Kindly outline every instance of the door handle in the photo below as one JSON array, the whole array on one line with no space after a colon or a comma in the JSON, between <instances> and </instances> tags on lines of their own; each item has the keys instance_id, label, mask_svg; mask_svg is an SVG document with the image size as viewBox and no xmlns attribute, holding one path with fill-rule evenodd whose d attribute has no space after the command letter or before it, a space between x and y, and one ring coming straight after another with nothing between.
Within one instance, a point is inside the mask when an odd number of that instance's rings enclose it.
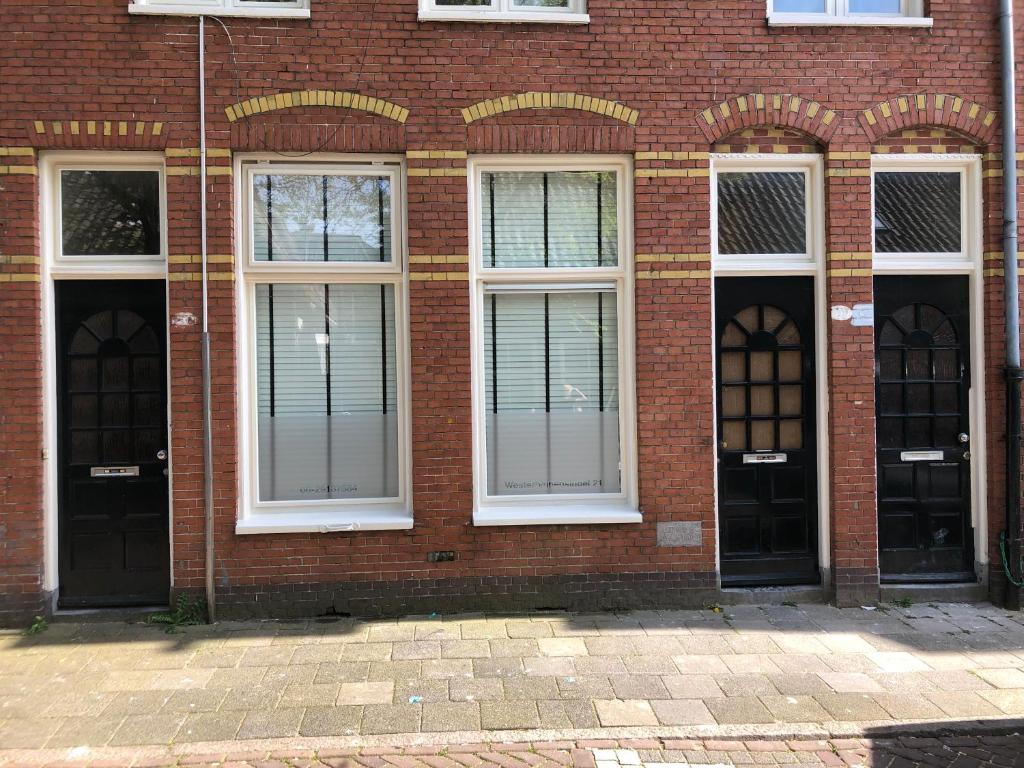
<instances>
[{"instance_id":1,"label":"door handle","mask_svg":"<svg viewBox=\"0 0 1024 768\"><path fill-rule=\"evenodd\" d=\"M958 436L958 440L961 444L965 444L969 443L970 439L969 434L965 433L960 433Z\"/></svg>"}]
</instances>

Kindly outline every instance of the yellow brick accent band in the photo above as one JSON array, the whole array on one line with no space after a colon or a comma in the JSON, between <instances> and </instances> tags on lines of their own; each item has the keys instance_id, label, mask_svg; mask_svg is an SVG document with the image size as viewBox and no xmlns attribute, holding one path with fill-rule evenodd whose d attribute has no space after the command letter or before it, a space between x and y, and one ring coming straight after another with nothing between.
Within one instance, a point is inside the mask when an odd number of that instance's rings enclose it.
<instances>
[{"instance_id":1,"label":"yellow brick accent band","mask_svg":"<svg viewBox=\"0 0 1024 768\"><path fill-rule=\"evenodd\" d=\"M854 152L836 151L834 152L828 152L826 155L827 160L832 161L865 160L871 160L871 152Z\"/></svg>"},{"instance_id":2,"label":"yellow brick accent band","mask_svg":"<svg viewBox=\"0 0 1024 768\"><path fill-rule=\"evenodd\" d=\"M710 262L712 256L708 253L695 253L691 254L637 254L634 260L638 263L691 263Z\"/></svg>"},{"instance_id":3,"label":"yellow brick accent band","mask_svg":"<svg viewBox=\"0 0 1024 768\"><path fill-rule=\"evenodd\" d=\"M170 282L199 282L203 279L201 272L172 272L167 275ZM218 281L222 282L235 280L235 276L234 272L208 272L207 277L208 281Z\"/></svg>"},{"instance_id":4,"label":"yellow brick accent band","mask_svg":"<svg viewBox=\"0 0 1024 768\"><path fill-rule=\"evenodd\" d=\"M0 282L41 282L41 276L37 273L0 273Z\"/></svg>"},{"instance_id":5,"label":"yellow brick accent band","mask_svg":"<svg viewBox=\"0 0 1024 768\"><path fill-rule=\"evenodd\" d=\"M468 264L469 258L467 254L447 255L430 255L417 254L409 256L409 264Z\"/></svg>"},{"instance_id":6,"label":"yellow brick accent band","mask_svg":"<svg viewBox=\"0 0 1024 768\"><path fill-rule=\"evenodd\" d=\"M167 176L199 176L199 166L190 166L175 166L167 167L165 172ZM207 166L206 170L207 176L229 176L233 173L231 166Z\"/></svg>"},{"instance_id":7,"label":"yellow brick accent band","mask_svg":"<svg viewBox=\"0 0 1024 768\"><path fill-rule=\"evenodd\" d=\"M570 92L527 92L508 96L496 97L479 102L461 110L465 123L469 124L475 121L503 113L526 109L570 109L600 114L634 126L639 119L639 112L620 103L608 99Z\"/></svg>"},{"instance_id":8,"label":"yellow brick accent band","mask_svg":"<svg viewBox=\"0 0 1024 768\"><path fill-rule=\"evenodd\" d=\"M0 175L36 175L38 171L36 165L0 165Z\"/></svg>"},{"instance_id":9,"label":"yellow brick accent band","mask_svg":"<svg viewBox=\"0 0 1024 768\"><path fill-rule=\"evenodd\" d=\"M835 269L826 270L827 277L856 277L873 276L873 270L869 268L856 269L839 268Z\"/></svg>"},{"instance_id":10,"label":"yellow brick accent band","mask_svg":"<svg viewBox=\"0 0 1024 768\"><path fill-rule=\"evenodd\" d=\"M710 157L710 153L706 152L689 152L651 151L635 152L635 159L639 161L650 160L689 161L708 161Z\"/></svg>"},{"instance_id":11,"label":"yellow brick accent band","mask_svg":"<svg viewBox=\"0 0 1024 768\"><path fill-rule=\"evenodd\" d=\"M675 168L667 169L663 168L661 169L636 169L634 173L636 178L650 178L681 177L686 178L707 177L711 174L709 168L697 168L681 169Z\"/></svg>"},{"instance_id":12,"label":"yellow brick accent band","mask_svg":"<svg viewBox=\"0 0 1024 768\"><path fill-rule=\"evenodd\" d=\"M202 264L202 257L200 254L173 254L168 256L168 263L173 264ZM208 254L207 259L208 264L234 264L234 256L231 254Z\"/></svg>"},{"instance_id":13,"label":"yellow brick accent band","mask_svg":"<svg viewBox=\"0 0 1024 768\"><path fill-rule=\"evenodd\" d=\"M871 175L871 171L870 168L829 168L827 171L827 176L832 177L867 177Z\"/></svg>"},{"instance_id":14,"label":"yellow brick accent band","mask_svg":"<svg viewBox=\"0 0 1024 768\"><path fill-rule=\"evenodd\" d=\"M410 281L419 282L442 281L468 281L469 277L468 273L464 272L410 272L409 277Z\"/></svg>"},{"instance_id":15,"label":"yellow brick accent band","mask_svg":"<svg viewBox=\"0 0 1024 768\"><path fill-rule=\"evenodd\" d=\"M465 150L408 150L406 153L407 158L414 159L465 159L469 156Z\"/></svg>"},{"instance_id":16,"label":"yellow brick accent band","mask_svg":"<svg viewBox=\"0 0 1024 768\"><path fill-rule=\"evenodd\" d=\"M827 262L833 262L862 261L870 261L873 257L873 253L869 252L835 252L827 254Z\"/></svg>"},{"instance_id":17,"label":"yellow brick accent band","mask_svg":"<svg viewBox=\"0 0 1024 768\"><path fill-rule=\"evenodd\" d=\"M266 96L254 97L229 106L224 111L230 122L263 113L299 106L327 106L361 111L379 115L402 124L408 120L409 110L397 104L378 98L345 91L317 90L306 90L279 93Z\"/></svg>"},{"instance_id":18,"label":"yellow brick accent band","mask_svg":"<svg viewBox=\"0 0 1024 768\"><path fill-rule=\"evenodd\" d=\"M11 147L0 147L0 157L5 156L24 156L31 157L35 155L35 150L33 147L13 146Z\"/></svg>"},{"instance_id":19,"label":"yellow brick accent band","mask_svg":"<svg viewBox=\"0 0 1024 768\"><path fill-rule=\"evenodd\" d=\"M406 174L410 177L462 177L467 176L468 170L464 167L458 167L454 168L409 168Z\"/></svg>"},{"instance_id":20,"label":"yellow brick accent band","mask_svg":"<svg viewBox=\"0 0 1024 768\"><path fill-rule=\"evenodd\" d=\"M181 148L166 148L164 151L165 156L177 158L198 158L200 155L200 149L196 147L183 147ZM231 158L231 149L227 148L215 148L207 147L207 157Z\"/></svg>"},{"instance_id":21,"label":"yellow brick accent band","mask_svg":"<svg viewBox=\"0 0 1024 768\"><path fill-rule=\"evenodd\" d=\"M652 271L641 271L636 273L636 279L649 279L653 280L664 279L709 279L711 274L710 270L654 270Z\"/></svg>"}]
</instances>

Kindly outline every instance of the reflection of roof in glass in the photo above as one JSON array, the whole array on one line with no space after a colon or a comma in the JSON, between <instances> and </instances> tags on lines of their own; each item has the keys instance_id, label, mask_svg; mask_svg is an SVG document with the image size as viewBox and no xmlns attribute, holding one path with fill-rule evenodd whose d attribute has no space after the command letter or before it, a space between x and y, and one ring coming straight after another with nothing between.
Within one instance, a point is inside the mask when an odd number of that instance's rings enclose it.
<instances>
[{"instance_id":1,"label":"reflection of roof in glass","mask_svg":"<svg viewBox=\"0 0 1024 768\"><path fill-rule=\"evenodd\" d=\"M955 253L961 251L961 203L960 174L956 172L880 172L875 174L875 229L876 251L886 253Z\"/></svg>"},{"instance_id":2,"label":"reflection of roof in glass","mask_svg":"<svg viewBox=\"0 0 1024 768\"><path fill-rule=\"evenodd\" d=\"M64 255L156 255L161 252L160 239L159 177L156 171L61 171L61 222L63 251Z\"/></svg>"},{"instance_id":3,"label":"reflection of roof in glass","mask_svg":"<svg viewBox=\"0 0 1024 768\"><path fill-rule=\"evenodd\" d=\"M806 249L805 175L801 172L723 172L718 175L718 252L724 254L804 254Z\"/></svg>"}]
</instances>

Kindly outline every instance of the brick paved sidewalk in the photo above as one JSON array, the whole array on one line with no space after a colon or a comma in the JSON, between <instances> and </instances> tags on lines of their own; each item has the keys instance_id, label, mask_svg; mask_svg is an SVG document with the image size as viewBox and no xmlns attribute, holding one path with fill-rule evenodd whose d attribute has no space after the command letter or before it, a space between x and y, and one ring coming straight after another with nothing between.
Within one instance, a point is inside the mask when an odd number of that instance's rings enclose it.
<instances>
[{"instance_id":1,"label":"brick paved sidewalk","mask_svg":"<svg viewBox=\"0 0 1024 768\"><path fill-rule=\"evenodd\" d=\"M1024 715L1024 616L986 605L930 605L841 610L824 605L727 607L724 611L668 611L589 615L550 613L508 617L486 616L420 617L386 621L239 622L188 628L172 636L153 626L113 623L55 624L40 635L0 634L0 761L119 753L115 750L150 746L149 756L198 754L209 744L246 749L256 740L277 740L307 751L324 746L366 746L373 738L414 737L426 745L504 740L650 737L711 738L735 733L840 736L895 723L1008 720Z\"/></svg>"}]
</instances>

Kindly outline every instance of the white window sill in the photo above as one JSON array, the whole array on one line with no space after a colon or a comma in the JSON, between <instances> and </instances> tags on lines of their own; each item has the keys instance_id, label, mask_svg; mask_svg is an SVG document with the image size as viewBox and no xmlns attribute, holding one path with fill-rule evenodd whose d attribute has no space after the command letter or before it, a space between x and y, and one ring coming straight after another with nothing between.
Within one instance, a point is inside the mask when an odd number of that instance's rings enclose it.
<instances>
[{"instance_id":1,"label":"white window sill","mask_svg":"<svg viewBox=\"0 0 1024 768\"><path fill-rule=\"evenodd\" d=\"M768 26L855 26L908 27L929 28L933 26L933 19L929 17L883 16L858 15L846 16L823 14L776 13L768 16Z\"/></svg>"},{"instance_id":2,"label":"white window sill","mask_svg":"<svg viewBox=\"0 0 1024 768\"><path fill-rule=\"evenodd\" d=\"M329 509L314 511L266 512L250 514L237 520L235 532L240 535L258 534L313 533L352 533L362 531L393 530L405 530L413 528L413 518L410 510L390 508L380 510L365 510Z\"/></svg>"},{"instance_id":3,"label":"white window sill","mask_svg":"<svg viewBox=\"0 0 1024 768\"><path fill-rule=\"evenodd\" d=\"M146 15L212 16L234 17L271 18L285 18L306 19L310 18L310 9L293 7L282 8L256 7L226 7L218 5L191 4L167 2L163 3L131 3L128 8L129 14Z\"/></svg>"},{"instance_id":4,"label":"white window sill","mask_svg":"<svg viewBox=\"0 0 1024 768\"><path fill-rule=\"evenodd\" d=\"M642 522L642 514L637 510L625 505L612 505L596 502L592 503L558 504L531 504L527 506L505 505L480 508L474 511L473 520L475 526L504 526L586 524L630 524Z\"/></svg>"},{"instance_id":5,"label":"white window sill","mask_svg":"<svg viewBox=\"0 0 1024 768\"><path fill-rule=\"evenodd\" d=\"M561 12L513 12L491 11L443 10L431 9L419 11L418 18L421 21L499 22L581 24L589 24L590 20L589 14L583 13Z\"/></svg>"}]
</instances>

